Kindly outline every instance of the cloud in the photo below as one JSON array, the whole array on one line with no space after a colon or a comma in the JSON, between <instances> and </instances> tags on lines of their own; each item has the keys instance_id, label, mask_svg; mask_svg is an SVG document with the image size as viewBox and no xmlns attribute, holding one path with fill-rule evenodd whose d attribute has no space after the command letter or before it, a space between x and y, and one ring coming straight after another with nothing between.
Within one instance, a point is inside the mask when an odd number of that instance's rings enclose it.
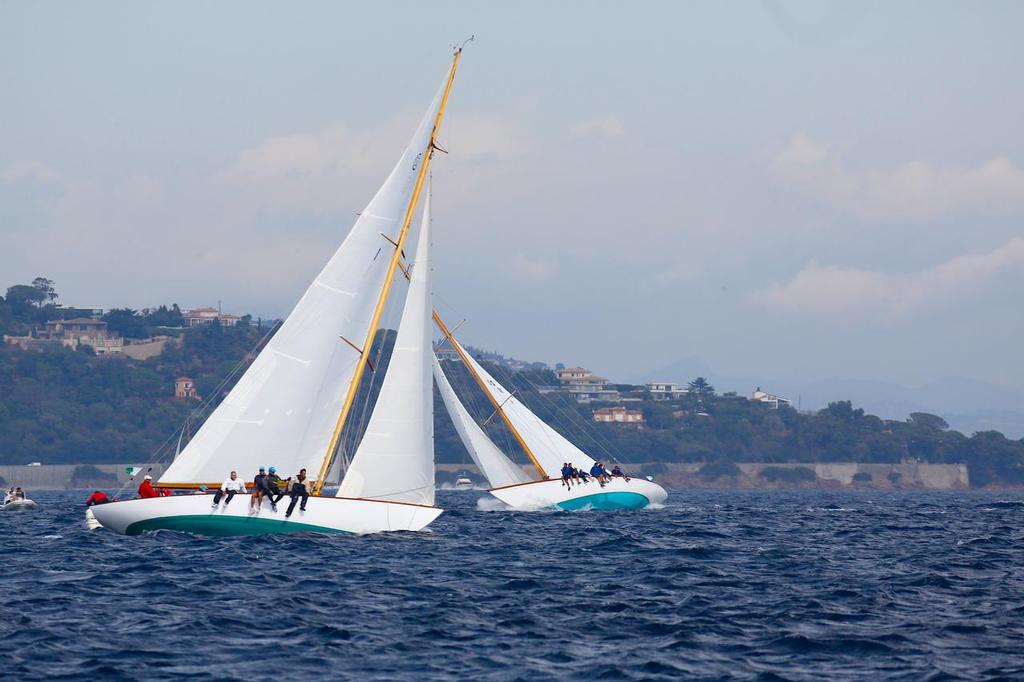
<instances>
[{"instance_id":1,"label":"cloud","mask_svg":"<svg viewBox=\"0 0 1024 682\"><path fill-rule=\"evenodd\" d=\"M240 152L235 160L213 178L216 186L252 194L254 204L262 209L295 210L319 214L333 213L343 208L363 207L397 160L417 122L412 116L397 118L371 129L356 133L340 123L318 131L274 136ZM517 134L511 125L496 117L479 114L465 114L445 122L439 143L463 160L479 164L520 156L529 145L525 135Z\"/></svg>"},{"instance_id":2,"label":"cloud","mask_svg":"<svg viewBox=\"0 0 1024 682\"><path fill-rule=\"evenodd\" d=\"M622 137L625 133L625 129L621 121L614 117L610 116L592 119L582 122L572 128L572 133L577 136L586 137L593 137L613 139Z\"/></svg>"},{"instance_id":3,"label":"cloud","mask_svg":"<svg viewBox=\"0 0 1024 682\"><path fill-rule=\"evenodd\" d=\"M505 262L505 272L513 279L525 284L543 284L551 281L557 275L557 266L550 260L541 256L529 256L522 254L516 254Z\"/></svg>"},{"instance_id":4,"label":"cloud","mask_svg":"<svg viewBox=\"0 0 1024 682\"><path fill-rule=\"evenodd\" d=\"M0 176L0 180L7 182L15 182L25 180L29 180L47 184L58 182L60 179L60 174L54 169L48 165L40 162L32 161L24 161L15 163L7 167Z\"/></svg>"},{"instance_id":5,"label":"cloud","mask_svg":"<svg viewBox=\"0 0 1024 682\"><path fill-rule=\"evenodd\" d=\"M845 315L854 312L879 313L895 318L914 310L938 304L955 294L979 287L999 271L1024 266L1024 238L1018 237L987 253L959 256L936 266L912 273L890 274L876 271L824 266L811 262L787 283L773 285L750 296L751 302L769 307L803 312Z\"/></svg>"},{"instance_id":6,"label":"cloud","mask_svg":"<svg viewBox=\"0 0 1024 682\"><path fill-rule=\"evenodd\" d=\"M515 129L511 123L496 117L482 114L452 115L451 121L446 121L441 131L440 143L458 156L460 160L475 161L505 159L522 156L530 151L532 138L523 131Z\"/></svg>"},{"instance_id":7,"label":"cloud","mask_svg":"<svg viewBox=\"0 0 1024 682\"><path fill-rule=\"evenodd\" d=\"M1005 157L996 157L975 168L939 167L921 160L912 160L894 168L861 170L849 168L842 159L838 145L816 141L800 131L776 156L770 169L780 182L807 192L839 208L872 220L934 220L967 213L1002 214L1024 214L1024 172Z\"/></svg>"}]
</instances>

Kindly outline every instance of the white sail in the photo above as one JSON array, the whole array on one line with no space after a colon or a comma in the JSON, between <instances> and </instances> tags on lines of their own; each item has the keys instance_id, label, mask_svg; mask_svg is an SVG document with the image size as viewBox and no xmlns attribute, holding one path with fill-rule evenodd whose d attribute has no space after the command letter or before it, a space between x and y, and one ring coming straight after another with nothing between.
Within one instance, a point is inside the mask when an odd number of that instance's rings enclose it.
<instances>
[{"instance_id":1,"label":"white sail","mask_svg":"<svg viewBox=\"0 0 1024 682\"><path fill-rule=\"evenodd\" d=\"M595 461L538 417L502 386L473 358L460 346L461 354L476 372L484 384L483 388L489 392L544 470L545 474L550 477L559 477L563 463L568 462L577 468L589 471ZM457 340L452 337L452 341L458 345Z\"/></svg>"},{"instance_id":2,"label":"white sail","mask_svg":"<svg viewBox=\"0 0 1024 682\"><path fill-rule=\"evenodd\" d=\"M411 268L408 292L389 364L365 432L337 493L339 497L376 499L432 506L434 502L435 480L433 446L433 389L430 360L433 356L430 281L430 197L428 187L414 263Z\"/></svg>"},{"instance_id":3,"label":"white sail","mask_svg":"<svg viewBox=\"0 0 1024 682\"><path fill-rule=\"evenodd\" d=\"M444 90L443 83L402 157L326 266L316 277L278 331L160 479L161 483L221 482L230 470L237 470L242 478L250 480L257 467L274 465L285 478L304 467L315 477L324 458L359 356L341 337L358 344L366 338L370 321L385 278L393 246L387 239L397 240L403 218L428 146Z\"/></svg>"},{"instance_id":4,"label":"white sail","mask_svg":"<svg viewBox=\"0 0 1024 682\"><path fill-rule=\"evenodd\" d=\"M497 487L528 482L532 479L517 465L508 458L491 440L468 412L457 396L435 357L433 361L433 371L443 402L461 440L475 463L488 481L491 487Z\"/></svg>"}]
</instances>

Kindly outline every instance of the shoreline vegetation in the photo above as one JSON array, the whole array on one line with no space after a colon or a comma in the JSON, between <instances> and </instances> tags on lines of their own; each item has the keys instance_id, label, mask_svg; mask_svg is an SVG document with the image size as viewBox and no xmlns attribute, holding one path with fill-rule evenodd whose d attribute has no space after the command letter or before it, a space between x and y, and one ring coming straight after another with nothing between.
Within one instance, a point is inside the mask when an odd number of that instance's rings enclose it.
<instances>
[{"instance_id":1,"label":"shoreline vegetation","mask_svg":"<svg viewBox=\"0 0 1024 682\"><path fill-rule=\"evenodd\" d=\"M569 394L549 388L557 385L553 371L534 368L517 371L486 362L487 370L547 422L599 459L648 464L666 484L690 487L782 487L829 486L906 488L916 486L895 468L929 465L964 466L966 488L1024 487L1024 439L1012 440L993 430L966 435L951 429L940 416L916 411L904 420L884 420L840 399L815 412L801 412L781 404L777 409L733 393L718 394L702 377L694 380L690 392L674 400L656 400L640 386L616 386L631 408L643 412L643 429L593 421L593 411L614 403L579 403ZM136 464L149 462L160 447L173 449L183 423L202 403L195 399L174 399L175 379L187 375L210 408L188 421L184 442L228 391L269 332L246 316L230 327L214 324L185 328L177 305L142 311L118 309L102 315L110 330L127 338L146 338L158 330L175 338L157 355L143 359L97 354L87 345L24 350L5 343L0 349L0 466L31 463L89 465L122 461ZM15 285L0 301L0 334L28 336L49 320L79 317L83 312L57 306L52 282L40 277L31 285ZM442 406L435 409L435 447L439 464L458 464L470 461ZM484 422L493 411L460 363L445 361L446 371L472 413ZM380 358L377 374L368 373L360 390L372 400L387 364L394 333L378 332L374 353ZM498 419L490 419L485 427L498 445L519 461L527 461ZM835 479L821 476L822 466L859 465ZM880 475L868 465L886 465L891 470ZM753 474L742 469L751 465L764 468ZM888 473L900 473L901 480L888 480ZM347 436L352 443L360 436L355 430Z\"/></svg>"}]
</instances>

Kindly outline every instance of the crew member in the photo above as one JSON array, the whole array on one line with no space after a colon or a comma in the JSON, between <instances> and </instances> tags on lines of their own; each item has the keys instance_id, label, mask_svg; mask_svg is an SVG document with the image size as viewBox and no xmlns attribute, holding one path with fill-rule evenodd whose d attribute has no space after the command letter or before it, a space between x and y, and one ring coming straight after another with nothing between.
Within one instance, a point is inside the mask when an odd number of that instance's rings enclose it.
<instances>
[{"instance_id":1,"label":"crew member","mask_svg":"<svg viewBox=\"0 0 1024 682\"><path fill-rule=\"evenodd\" d=\"M111 502L108 496L101 490L97 490L92 493L92 495L87 499L86 506L89 507L96 505L105 504Z\"/></svg>"},{"instance_id":2,"label":"crew member","mask_svg":"<svg viewBox=\"0 0 1024 682\"><path fill-rule=\"evenodd\" d=\"M293 480L291 480L289 486L289 493L291 500L286 512L286 518L290 517L300 496L302 500L299 510L305 512L309 494L306 486L310 483L307 479L306 469L304 467Z\"/></svg>"},{"instance_id":3,"label":"crew member","mask_svg":"<svg viewBox=\"0 0 1024 682\"><path fill-rule=\"evenodd\" d=\"M224 505L225 509L237 493L245 493L246 491L243 481L239 480L237 476L237 471L231 471L229 476L222 485L215 495L212 504L212 508L216 509L221 501L222 497L227 496Z\"/></svg>"},{"instance_id":4,"label":"crew member","mask_svg":"<svg viewBox=\"0 0 1024 682\"><path fill-rule=\"evenodd\" d=\"M263 485L267 499L269 500L273 511L277 511L276 503L283 497L285 493L281 488L282 479L277 475L275 466L270 466L267 475L263 480Z\"/></svg>"},{"instance_id":5,"label":"crew member","mask_svg":"<svg viewBox=\"0 0 1024 682\"><path fill-rule=\"evenodd\" d=\"M250 501L250 510L258 510L260 507L265 493L264 484L264 480L266 477L266 467L260 467L258 473L254 478L252 495Z\"/></svg>"},{"instance_id":6,"label":"crew member","mask_svg":"<svg viewBox=\"0 0 1024 682\"><path fill-rule=\"evenodd\" d=\"M138 493L139 497L145 499L154 498L162 496L160 492L155 489L152 484L152 476L147 474L144 478L138 489Z\"/></svg>"},{"instance_id":7,"label":"crew member","mask_svg":"<svg viewBox=\"0 0 1024 682\"><path fill-rule=\"evenodd\" d=\"M573 475L573 469L568 462L564 462L561 470L562 482L563 486L571 489L571 478Z\"/></svg>"},{"instance_id":8,"label":"crew member","mask_svg":"<svg viewBox=\"0 0 1024 682\"><path fill-rule=\"evenodd\" d=\"M623 478L627 483L630 479L622 470L618 464L615 464L611 472L611 476L615 477L619 477Z\"/></svg>"}]
</instances>

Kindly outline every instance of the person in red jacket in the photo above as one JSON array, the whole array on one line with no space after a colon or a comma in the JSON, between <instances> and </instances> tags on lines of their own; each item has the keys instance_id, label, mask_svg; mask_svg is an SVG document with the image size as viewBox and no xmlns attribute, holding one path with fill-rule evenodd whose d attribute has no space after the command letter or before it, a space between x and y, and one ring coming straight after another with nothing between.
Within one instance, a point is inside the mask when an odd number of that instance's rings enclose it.
<instances>
[{"instance_id":1,"label":"person in red jacket","mask_svg":"<svg viewBox=\"0 0 1024 682\"><path fill-rule=\"evenodd\" d=\"M87 499L86 506L89 507L96 505L105 504L110 502L109 498L103 491L97 490Z\"/></svg>"},{"instance_id":2,"label":"person in red jacket","mask_svg":"<svg viewBox=\"0 0 1024 682\"><path fill-rule=\"evenodd\" d=\"M154 488L152 484L152 475L146 475L142 483L139 487L138 492L139 497L144 499L160 497L161 493Z\"/></svg>"}]
</instances>

